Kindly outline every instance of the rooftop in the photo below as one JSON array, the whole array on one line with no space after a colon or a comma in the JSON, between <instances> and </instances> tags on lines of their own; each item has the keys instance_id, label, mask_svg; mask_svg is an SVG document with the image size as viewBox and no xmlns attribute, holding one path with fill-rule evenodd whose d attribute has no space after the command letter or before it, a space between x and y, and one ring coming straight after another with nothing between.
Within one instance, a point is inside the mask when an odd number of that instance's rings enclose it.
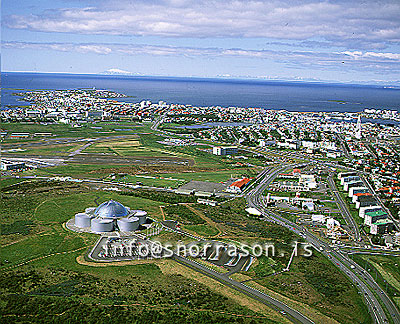
<instances>
[{"instance_id":1,"label":"rooftop","mask_svg":"<svg viewBox=\"0 0 400 324\"><path fill-rule=\"evenodd\" d=\"M120 203L113 200L112 200L105 202L98 206L94 212L95 216L97 216L101 218L118 218L127 216L129 214L129 210L124 206Z\"/></svg>"}]
</instances>

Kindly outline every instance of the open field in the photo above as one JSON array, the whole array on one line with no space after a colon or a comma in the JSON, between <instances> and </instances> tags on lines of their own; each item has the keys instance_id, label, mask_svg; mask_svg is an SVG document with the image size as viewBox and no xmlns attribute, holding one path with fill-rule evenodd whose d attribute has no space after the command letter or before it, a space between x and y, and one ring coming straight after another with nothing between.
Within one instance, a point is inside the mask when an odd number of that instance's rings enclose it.
<instances>
[{"instance_id":1,"label":"open field","mask_svg":"<svg viewBox=\"0 0 400 324\"><path fill-rule=\"evenodd\" d=\"M160 149L162 148L154 148L142 145L139 137L134 137L136 138L120 140L106 141L94 144L84 150L84 153L93 153L112 154L122 156L151 156L158 157L169 156L173 156L176 154Z\"/></svg>"},{"instance_id":2,"label":"open field","mask_svg":"<svg viewBox=\"0 0 400 324\"><path fill-rule=\"evenodd\" d=\"M168 178L181 179L187 181L195 180L198 181L223 182L228 181L231 177L235 178L239 178L244 174L251 173L251 175L254 175L254 171L250 170L223 170L225 171L198 172L173 173L157 174L157 176Z\"/></svg>"},{"instance_id":3,"label":"open field","mask_svg":"<svg viewBox=\"0 0 400 324\"><path fill-rule=\"evenodd\" d=\"M22 156L27 155L64 155L72 152L76 150L84 145L84 143L70 143L66 144L46 145L43 145L32 147L23 148L15 150L7 150L7 153L18 154Z\"/></svg>"},{"instance_id":4,"label":"open field","mask_svg":"<svg viewBox=\"0 0 400 324\"><path fill-rule=\"evenodd\" d=\"M158 173L151 175L142 175L138 174L134 175L127 175L117 180L119 181L136 184L137 183L141 183L146 186L150 186L172 188L177 188L188 182L192 180L200 181L217 182L225 182L233 177L235 178L239 178L250 173L253 174L252 169L247 172L241 173L234 170L216 171L210 172L212 171L203 171L199 172L193 171L178 173Z\"/></svg>"},{"instance_id":5,"label":"open field","mask_svg":"<svg viewBox=\"0 0 400 324\"><path fill-rule=\"evenodd\" d=\"M162 219L161 204L167 217L178 220L192 232L205 236L211 236L222 230L221 240L246 241L271 241L276 243L278 248L288 252L294 234L276 224L268 224L255 218L249 218L244 209L244 199L237 199L216 207L195 204L188 207L184 205L167 205L175 199L188 199L193 197L141 191L132 191L133 195L95 191L79 184L50 181L20 181L6 179L3 184L0 180L2 217L1 223L7 230L1 236L2 247L0 256L2 307L11 316L17 316L20 304L35 309L47 319L63 312L67 318L76 314L68 309L79 309L78 305L96 304L89 313L89 317L104 311L105 305L125 305L138 304L142 313L149 316L149 309L158 309L151 315L160 314L160 309L179 313L183 323L189 315L206 322L232 321L231 315L208 314L206 319L200 303L207 309L220 310L228 313L249 315L253 322L257 322L257 316L263 316L261 321L267 324L273 311L260 314L252 301L241 295L242 302L238 304L238 299L226 288L230 296L209 289L217 284L213 280L211 285L189 279L160 271L156 263L110 267L91 267L76 263L76 257L80 256L93 245L96 235L72 233L63 228L62 224L76 213L109 199L114 199L132 208L146 210L152 218ZM322 313L343 323L348 323L361 318L364 323L368 323L361 300L345 277L336 270L330 262L317 255L314 259L296 259L290 272L281 277L277 276L257 280L257 283L294 300L301 298L302 303L308 304ZM266 261L260 260L247 275L256 277L269 273L270 269L280 270L287 263L289 252L284 257ZM131 307L118 316L132 320L136 317ZM45 311L39 305L53 304L52 312ZM5 285L11 277L14 285ZM165 240L178 238L165 236ZM192 287L184 290L178 287ZM345 313L343 309L353 309Z\"/></svg>"},{"instance_id":6,"label":"open field","mask_svg":"<svg viewBox=\"0 0 400 324\"><path fill-rule=\"evenodd\" d=\"M75 128L69 125L59 124L45 124L23 123L2 123L2 129L9 132L26 133L34 134L35 133L51 133L59 137L83 137L88 138L109 136L110 135L132 135L138 133L146 133L151 131L149 125L132 122L108 123L110 122L98 122L94 123L83 124L81 128ZM28 140L24 139L23 140L6 138L5 143L19 143L28 141L37 141L41 139L39 136Z\"/></svg>"},{"instance_id":7,"label":"open field","mask_svg":"<svg viewBox=\"0 0 400 324\"><path fill-rule=\"evenodd\" d=\"M35 321L55 322L60 318L67 322L78 321L85 313L85 323L97 323L100 317L109 316L115 319L131 322L151 323L169 323L179 318L179 323L205 322L203 323L234 322L240 319L240 323L284 323L284 318L280 314L253 300L226 287L215 288L219 285L211 279L180 266L169 260L160 260L160 265L154 262L102 267L94 267L75 261L91 247L98 236L71 232L63 228L62 223L86 207L95 205L94 199L100 202L109 199L115 199L133 208L144 208L153 217L160 213L159 206L162 202L114 193L94 192L78 185L70 186L63 183L40 181L24 182L7 180L0 181L2 209L1 225L11 225L16 221L31 221L33 225L28 233L7 231L1 235L2 246L0 257L0 312L9 322L20 321L28 314L35 317Z\"/></svg>"},{"instance_id":8,"label":"open field","mask_svg":"<svg viewBox=\"0 0 400 324\"><path fill-rule=\"evenodd\" d=\"M118 180L121 182L132 183L134 184L141 183L146 186L162 187L169 188L176 188L180 186L186 182L184 180L180 180L164 178L160 176L150 176L132 175L128 175Z\"/></svg>"},{"instance_id":9,"label":"open field","mask_svg":"<svg viewBox=\"0 0 400 324\"><path fill-rule=\"evenodd\" d=\"M310 305L315 309L327 316L334 319L340 323L352 323L357 322L370 323L371 319L368 315L367 309L352 283L322 255L314 250L313 256L309 258L298 257L294 259L290 271L274 276L268 276L263 279L255 280L256 283L281 294L293 300Z\"/></svg>"},{"instance_id":10,"label":"open field","mask_svg":"<svg viewBox=\"0 0 400 324\"><path fill-rule=\"evenodd\" d=\"M104 173L96 172L99 170L105 170L112 169L120 167L119 165L112 165L90 164L74 164L70 163L70 164L44 168L28 171L23 173L28 174L34 174L42 176L69 176L79 178L100 178L104 177Z\"/></svg>"}]
</instances>

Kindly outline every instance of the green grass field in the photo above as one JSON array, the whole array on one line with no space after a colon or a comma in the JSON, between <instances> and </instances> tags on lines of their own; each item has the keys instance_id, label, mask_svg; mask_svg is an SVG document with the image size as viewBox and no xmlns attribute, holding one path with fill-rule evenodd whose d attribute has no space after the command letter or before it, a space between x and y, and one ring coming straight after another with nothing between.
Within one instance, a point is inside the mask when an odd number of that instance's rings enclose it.
<instances>
[{"instance_id":1,"label":"green grass field","mask_svg":"<svg viewBox=\"0 0 400 324\"><path fill-rule=\"evenodd\" d=\"M153 219L162 219L161 205L167 219L175 219L188 231L207 237L221 233L220 240L240 242L273 242L286 253L283 258L261 259L247 275L257 277L267 275L286 266L291 250L291 242L299 238L286 228L251 217L245 211L246 203L243 197L214 207L195 204L195 197L153 191L139 190L128 192L107 192L93 189L78 183L14 179L0 179L0 312L7 322L24 322L26 314L31 314L36 322L79 322L84 314L86 323L98 323L99 318L131 323L171 323L285 323L285 317L271 310L261 311L253 305L254 301L237 292L223 294L216 281L206 281L201 274L195 273L190 278L186 275L192 270L184 268L181 273L177 272L178 264L172 263L168 271L157 263L95 267L82 262L82 257L93 245L98 236L71 232L62 226L77 213L104 201L114 199L133 209L144 209ZM157 170L142 166L90 165L71 164L31 171L39 175L52 175L94 178L105 178L111 173L125 173L129 182L161 186L177 186L181 181L200 180L219 182L228 180L233 175L256 175L256 168L235 167L238 160L215 156L194 146L182 147L168 147L157 142L165 137L150 134L150 125L120 122L137 133L127 145L114 142L91 146L85 153L106 153L122 155L156 154L193 158L196 165L172 170L164 166L154 166ZM295 260L290 271L282 275L257 280L258 284L281 294L292 301L299 301L341 323L369 323L370 319L361 298L348 280L323 256L317 253L312 258ZM132 130L114 131L122 125L104 122L75 129L65 125L34 125L4 124L4 129L21 132L52 132L61 137L102 137L112 135L132 135ZM137 176L136 171L159 178L154 179ZM251 157L246 162L264 164ZM59 154L52 148L46 148L50 154ZM189 207L176 203L193 203ZM382 266L390 275L393 270ZM92 126L102 126L101 130L90 128ZM180 180L166 180L167 176ZM161 167L166 170L157 174Z\"/></svg>"},{"instance_id":2,"label":"green grass field","mask_svg":"<svg viewBox=\"0 0 400 324\"><path fill-rule=\"evenodd\" d=\"M189 232L193 232L200 236L205 237L205 238L215 236L217 233L218 235L218 230L211 226L207 224L202 224L198 225L185 225L181 228Z\"/></svg>"},{"instance_id":3,"label":"green grass field","mask_svg":"<svg viewBox=\"0 0 400 324\"><path fill-rule=\"evenodd\" d=\"M229 180L232 176L236 178L242 176L241 172L234 170L227 170L225 171L203 172L191 172L177 173L173 173L157 174L157 176L167 178L179 179L187 181L195 180L199 181L222 182Z\"/></svg>"},{"instance_id":4,"label":"green grass field","mask_svg":"<svg viewBox=\"0 0 400 324\"><path fill-rule=\"evenodd\" d=\"M1 232L0 267L0 317L8 322L26 321L26 316L33 317L36 322L56 322L60 320L71 323L82 321L83 310L86 323L97 323L101 317L132 323L167 323L179 319L179 323L217 323L236 322L239 318L242 323L281 323L280 314L269 311L252 311L245 296L233 297L235 293L227 292L222 293L200 275L183 276L176 271L177 265L172 261L165 261L169 271L164 273L156 263L98 267L78 263L76 258L88 251L98 237L97 235L75 233L63 228L62 224L77 212L101 202L110 199L115 199L132 208L139 208L148 211L150 216L159 217L159 205L165 203L137 197L99 191L93 191L75 184L41 181L22 181L18 179L0 179L1 199L0 204L1 216L0 225L9 226L9 232ZM32 231L24 233L12 233L12 223L19 220L33 222ZM134 307L120 307L120 305L131 305ZM192 270L183 269L185 274Z\"/></svg>"},{"instance_id":5,"label":"green grass field","mask_svg":"<svg viewBox=\"0 0 400 324\"><path fill-rule=\"evenodd\" d=\"M84 144L79 143L81 144L70 143L72 144L56 145L50 145L34 147L19 150L15 151L10 151L6 153L8 153L24 155L65 155L70 153L74 151L80 147L84 145Z\"/></svg>"},{"instance_id":6,"label":"green grass field","mask_svg":"<svg viewBox=\"0 0 400 324\"><path fill-rule=\"evenodd\" d=\"M39 176L69 176L79 178L101 178L105 176L103 173L97 173L96 171L100 170L109 169L113 169L121 167L121 165L110 165L88 164L82 164L68 163L70 164L52 167L48 167L24 172L24 174L35 174Z\"/></svg>"},{"instance_id":7,"label":"green grass field","mask_svg":"<svg viewBox=\"0 0 400 324\"><path fill-rule=\"evenodd\" d=\"M163 177L158 175L154 176L150 176L130 175L126 175L128 176L124 176L122 179L118 180L122 182L137 184L139 182L146 186L162 187L167 188L171 187L172 188L176 188L182 185L187 181L183 180L177 180L163 179Z\"/></svg>"},{"instance_id":8,"label":"green grass field","mask_svg":"<svg viewBox=\"0 0 400 324\"><path fill-rule=\"evenodd\" d=\"M3 123L1 129L9 132L28 133L32 135L35 133L51 133L59 137L69 137L73 138L82 137L86 138L103 137L114 135L132 135L138 133L147 133L151 131L150 126L152 125L144 124L139 124L135 122L98 122L94 123L83 124L81 128L75 128L69 125L59 124L45 124L47 125L28 123ZM6 138L5 143L20 143L25 142L40 141L42 137L33 137L35 138L23 139L14 139ZM93 127L101 127L101 129L91 128Z\"/></svg>"},{"instance_id":9,"label":"green grass field","mask_svg":"<svg viewBox=\"0 0 400 324\"><path fill-rule=\"evenodd\" d=\"M380 286L382 290L384 290L396 303L400 301L398 298L400 295L400 272L399 267L400 261L400 257L391 256L375 255L353 255L352 258L362 267L367 270Z\"/></svg>"},{"instance_id":10,"label":"green grass field","mask_svg":"<svg viewBox=\"0 0 400 324\"><path fill-rule=\"evenodd\" d=\"M268 276L263 279L257 280L256 282L268 288L278 292L294 300L305 303L316 309L322 313L336 320L340 323L372 323L367 309L357 291L350 281L336 268L332 265L330 261L315 250L311 258L295 257L290 271L276 276Z\"/></svg>"}]
</instances>

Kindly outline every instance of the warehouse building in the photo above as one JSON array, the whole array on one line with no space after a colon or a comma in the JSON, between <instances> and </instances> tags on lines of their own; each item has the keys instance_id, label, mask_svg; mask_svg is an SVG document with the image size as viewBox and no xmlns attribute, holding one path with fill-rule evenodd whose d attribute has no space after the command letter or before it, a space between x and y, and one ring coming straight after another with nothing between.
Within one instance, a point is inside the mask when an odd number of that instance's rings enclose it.
<instances>
[{"instance_id":1,"label":"warehouse building","mask_svg":"<svg viewBox=\"0 0 400 324\"><path fill-rule=\"evenodd\" d=\"M1 161L0 166L0 170L6 171L17 170L21 170L25 168L26 167L25 162L11 162Z\"/></svg>"},{"instance_id":2,"label":"warehouse building","mask_svg":"<svg viewBox=\"0 0 400 324\"><path fill-rule=\"evenodd\" d=\"M238 153L238 147L236 146L215 146L217 147L213 147L213 154L216 155L220 156L233 155Z\"/></svg>"}]
</instances>

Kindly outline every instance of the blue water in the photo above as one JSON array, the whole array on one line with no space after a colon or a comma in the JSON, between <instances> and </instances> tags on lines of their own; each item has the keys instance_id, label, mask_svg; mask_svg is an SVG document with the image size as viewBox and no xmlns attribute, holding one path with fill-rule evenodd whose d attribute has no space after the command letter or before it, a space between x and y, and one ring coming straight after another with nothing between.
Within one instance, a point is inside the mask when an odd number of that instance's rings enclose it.
<instances>
[{"instance_id":1,"label":"blue water","mask_svg":"<svg viewBox=\"0 0 400 324\"><path fill-rule=\"evenodd\" d=\"M291 111L342 111L353 112L360 111L366 108L400 110L400 89L390 89L377 86L369 86L295 82L212 79L184 78L149 77L55 74L25 73L13 73L7 72L2 74L2 98L1 105L22 105L12 93L17 91L9 89L54 89L95 88L113 90L133 97L122 99L129 102L138 102L142 100L149 100L156 102L162 100L168 103L190 104L196 106L217 106L259 107L269 109L283 109ZM343 103L335 102L334 100L346 101Z\"/></svg>"}]
</instances>

